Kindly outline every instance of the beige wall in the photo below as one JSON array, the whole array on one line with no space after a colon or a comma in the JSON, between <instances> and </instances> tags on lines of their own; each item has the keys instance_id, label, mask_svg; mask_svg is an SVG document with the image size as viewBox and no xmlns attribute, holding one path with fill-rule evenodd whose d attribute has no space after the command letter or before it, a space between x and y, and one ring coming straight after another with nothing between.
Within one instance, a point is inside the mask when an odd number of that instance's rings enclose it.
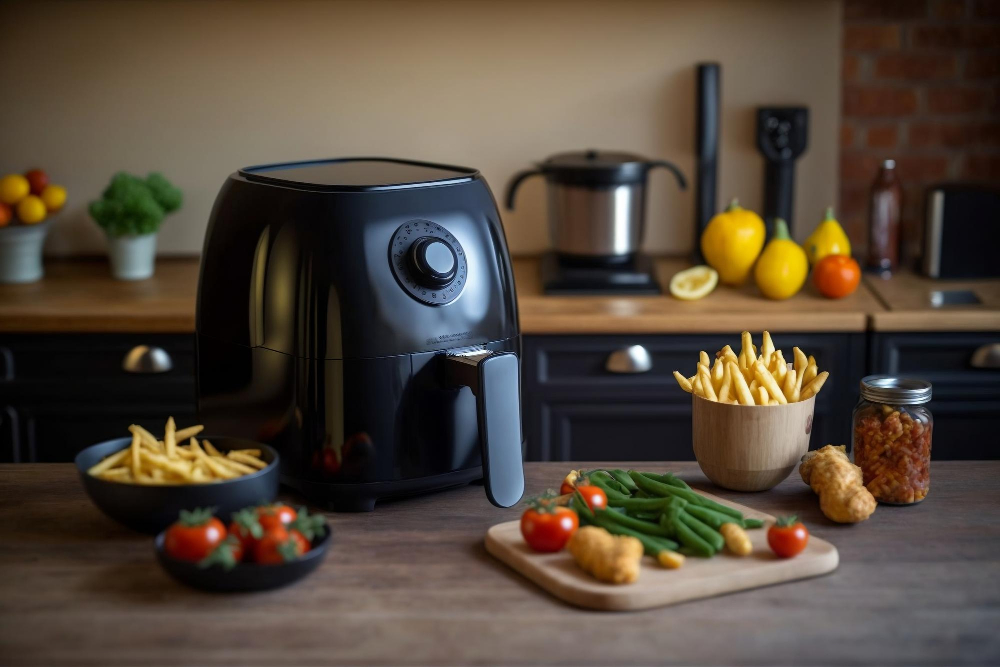
<instances>
[{"instance_id":1,"label":"beige wall","mask_svg":"<svg viewBox=\"0 0 1000 667\"><path fill-rule=\"evenodd\" d=\"M115 170L162 171L186 191L186 206L163 225L159 246L164 253L198 253L213 199L224 178L237 167L263 162L358 154L383 154L470 165L481 168L498 197L513 172L556 151L594 147L627 150L675 161L687 175L693 175L694 63L708 59L722 62L724 102L720 200L736 195L754 208L761 203L762 163L753 144L754 107L763 104L805 104L811 108L810 148L800 163L796 216L814 219L835 198L839 95L840 16L837 1L564 2L464 2L332 3L310 2L33 2L0 4L0 55L3 95L0 105L0 172L40 165L70 190L70 206L58 218L47 250L53 254L101 252L103 237L86 216L86 206ZM650 251L688 251L692 242L693 189L681 194L664 171L652 175L646 244ZM542 182L526 183L516 212L503 215L512 251L529 253L548 245Z\"/></svg>"}]
</instances>

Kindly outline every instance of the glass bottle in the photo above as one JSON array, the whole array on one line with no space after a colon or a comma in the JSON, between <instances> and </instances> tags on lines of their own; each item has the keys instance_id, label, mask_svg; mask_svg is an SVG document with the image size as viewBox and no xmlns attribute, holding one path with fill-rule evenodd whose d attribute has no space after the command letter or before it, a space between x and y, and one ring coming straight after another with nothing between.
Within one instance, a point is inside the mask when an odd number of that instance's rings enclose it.
<instances>
[{"instance_id":1,"label":"glass bottle","mask_svg":"<svg viewBox=\"0 0 1000 667\"><path fill-rule=\"evenodd\" d=\"M883 162L871 187L869 215L869 236L867 268L887 276L897 269L899 262L900 240L900 222L902 203L902 188L895 169L895 161L890 159Z\"/></svg>"},{"instance_id":2,"label":"glass bottle","mask_svg":"<svg viewBox=\"0 0 1000 667\"><path fill-rule=\"evenodd\" d=\"M912 378L874 375L861 379L861 397L853 413L852 455L855 463L861 468L864 484L879 503L903 505L919 502L928 494L930 483L930 466L933 417L926 405L931 399L932 388L929 382Z\"/></svg>"}]
</instances>

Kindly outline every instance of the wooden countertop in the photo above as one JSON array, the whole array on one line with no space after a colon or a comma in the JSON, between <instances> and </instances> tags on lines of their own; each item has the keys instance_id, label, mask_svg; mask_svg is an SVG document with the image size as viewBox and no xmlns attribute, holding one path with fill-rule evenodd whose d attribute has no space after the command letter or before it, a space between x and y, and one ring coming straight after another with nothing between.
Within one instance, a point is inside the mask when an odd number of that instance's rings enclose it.
<instances>
[{"instance_id":1,"label":"wooden countertop","mask_svg":"<svg viewBox=\"0 0 1000 667\"><path fill-rule=\"evenodd\" d=\"M1000 279L984 280L937 280L924 277L909 271L902 271L887 279L870 276L865 276L865 283L884 305L886 309L872 313L872 328L876 331L1000 331ZM982 302L977 305L934 307L931 300L931 292L945 290L967 290L973 292Z\"/></svg>"},{"instance_id":2,"label":"wooden countertop","mask_svg":"<svg viewBox=\"0 0 1000 667\"><path fill-rule=\"evenodd\" d=\"M201 593L171 581L155 562L151 538L130 532L105 518L87 501L72 464L0 465L0 555L0 652L4 664L44 665L193 664L522 664L526 663L595 664L997 664L1000 658L1000 541L1000 462L933 462L933 489L924 503L910 507L879 507L870 520L855 526L838 526L823 519L814 494L794 475L770 492L751 494L711 491L775 515L798 513L814 535L833 542L840 551L840 568L828 576L642 612L604 613L579 610L558 601L491 558L482 544L488 526L517 517L519 509L499 510L488 505L481 487L471 486L381 506L372 514L329 515L335 538L327 559L307 580L277 591L234 595ZM529 494L557 484L569 463L525 464ZM695 463L631 465L676 471L698 487L706 484Z\"/></svg>"},{"instance_id":3,"label":"wooden countertop","mask_svg":"<svg viewBox=\"0 0 1000 667\"><path fill-rule=\"evenodd\" d=\"M783 332L862 332L869 328L884 331L1000 330L1000 281L961 283L934 281L903 273L887 281L868 279L854 295L841 300L827 300L816 293L810 283L794 298L779 303L760 298L751 284L739 289L721 287L703 300L685 303L667 296L628 297L622 296L550 296L542 295L537 257L522 257L513 259L522 333L529 334L624 334L733 333L741 330ZM47 261L45 279L28 285L0 285L0 332L147 332L184 333L193 332L198 273L198 259L159 259L154 278L130 283L111 279L105 260ZM985 304L979 307L930 308L927 295L929 289L974 289ZM661 285L687 264L684 260L663 258L656 265Z\"/></svg>"}]
</instances>

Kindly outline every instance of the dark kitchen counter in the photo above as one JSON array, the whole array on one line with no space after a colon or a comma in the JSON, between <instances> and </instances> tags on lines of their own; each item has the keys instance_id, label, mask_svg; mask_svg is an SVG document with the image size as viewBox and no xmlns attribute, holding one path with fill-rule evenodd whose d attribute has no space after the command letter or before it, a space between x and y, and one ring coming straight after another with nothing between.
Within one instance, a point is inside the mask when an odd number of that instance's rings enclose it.
<instances>
[{"instance_id":1,"label":"dark kitchen counter","mask_svg":"<svg viewBox=\"0 0 1000 667\"><path fill-rule=\"evenodd\" d=\"M472 486L381 506L372 514L330 515L335 541L326 562L308 579L284 590L244 595L205 594L176 585L155 563L151 538L126 531L102 516L88 501L70 464L0 465L0 655L4 664L49 664L224 663L561 664L997 664L1000 654L1000 462L934 462L931 493L916 507L879 507L871 519L857 526L837 526L822 518L815 495L794 475L769 493L712 492L775 515L797 513L816 535L832 542L840 551L840 568L829 576L642 612L603 613L578 610L559 602L487 555L482 540L489 525L518 517L518 509L499 510L488 505L481 487ZM529 494L557 485L569 464L525 465ZM629 465L678 470L697 487L706 483L694 463Z\"/></svg>"}]
</instances>

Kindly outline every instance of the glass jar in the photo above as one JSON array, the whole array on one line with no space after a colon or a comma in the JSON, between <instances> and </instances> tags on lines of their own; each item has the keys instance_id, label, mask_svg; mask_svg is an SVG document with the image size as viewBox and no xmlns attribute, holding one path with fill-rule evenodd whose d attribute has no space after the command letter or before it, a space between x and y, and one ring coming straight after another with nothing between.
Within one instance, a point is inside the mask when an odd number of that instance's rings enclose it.
<instances>
[{"instance_id":1,"label":"glass jar","mask_svg":"<svg viewBox=\"0 0 1000 667\"><path fill-rule=\"evenodd\" d=\"M931 400L932 388L930 383L919 379L874 375L861 379L860 399L853 413L852 455L855 462L861 469L865 485L879 503L904 505L922 501L929 491L930 464L933 417L926 404Z\"/></svg>"}]
</instances>

